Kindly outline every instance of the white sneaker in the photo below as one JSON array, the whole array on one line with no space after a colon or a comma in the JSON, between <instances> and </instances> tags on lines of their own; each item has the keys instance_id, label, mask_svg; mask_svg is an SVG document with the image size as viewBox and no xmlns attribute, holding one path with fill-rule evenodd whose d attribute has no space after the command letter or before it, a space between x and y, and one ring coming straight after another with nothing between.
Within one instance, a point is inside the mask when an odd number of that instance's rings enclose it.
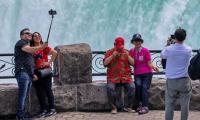
<instances>
[{"instance_id":1,"label":"white sneaker","mask_svg":"<svg viewBox=\"0 0 200 120\"><path fill-rule=\"evenodd\" d=\"M117 109L115 108L116 109L112 109L111 112L113 114L117 114Z\"/></svg>"}]
</instances>

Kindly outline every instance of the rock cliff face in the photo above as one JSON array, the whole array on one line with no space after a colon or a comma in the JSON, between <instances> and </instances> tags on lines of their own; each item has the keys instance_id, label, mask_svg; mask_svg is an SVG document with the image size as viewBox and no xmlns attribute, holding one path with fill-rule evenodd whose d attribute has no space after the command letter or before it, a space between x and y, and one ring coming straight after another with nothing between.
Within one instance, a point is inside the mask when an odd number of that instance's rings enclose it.
<instances>
[{"instance_id":1,"label":"rock cliff face","mask_svg":"<svg viewBox=\"0 0 200 120\"><path fill-rule=\"evenodd\" d=\"M55 65L57 65L56 70L59 75L54 81L53 92L54 92L56 109L58 111L102 111L109 110L110 108L108 101L106 89L106 85L105 81L101 83L92 82L92 61L92 54L89 45L85 44L78 44L74 45L59 46L57 47L58 53L58 57L57 61ZM16 113L16 105L17 101L18 89L16 84L2 84L0 87L0 115L10 115ZM164 100L165 90L165 80L163 79L154 78L152 81L151 87L149 90L149 105L150 109L164 109L164 104L165 98ZM190 110L200 110L200 103L199 105L200 97L200 81L193 81L192 84L193 87L191 100L190 105ZM28 99L28 103L26 107L31 114L36 113L39 109L38 101L33 87L31 93ZM179 104L177 104L176 109L180 108ZM137 103L133 100L134 106Z\"/></svg>"}]
</instances>

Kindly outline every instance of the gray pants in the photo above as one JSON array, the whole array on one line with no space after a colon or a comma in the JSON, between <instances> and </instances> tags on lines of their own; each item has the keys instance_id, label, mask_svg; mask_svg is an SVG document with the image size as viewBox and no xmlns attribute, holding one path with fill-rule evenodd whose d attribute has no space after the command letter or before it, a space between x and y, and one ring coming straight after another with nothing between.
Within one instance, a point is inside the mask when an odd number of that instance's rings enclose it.
<instances>
[{"instance_id":1,"label":"gray pants","mask_svg":"<svg viewBox=\"0 0 200 120\"><path fill-rule=\"evenodd\" d=\"M165 120L173 120L174 110L176 98L180 98L181 114L181 120L187 120L188 118L189 109L189 105L191 94L192 89L191 84L191 80L189 78L185 77L181 78L173 79L167 79L166 83L165 98Z\"/></svg>"}]
</instances>

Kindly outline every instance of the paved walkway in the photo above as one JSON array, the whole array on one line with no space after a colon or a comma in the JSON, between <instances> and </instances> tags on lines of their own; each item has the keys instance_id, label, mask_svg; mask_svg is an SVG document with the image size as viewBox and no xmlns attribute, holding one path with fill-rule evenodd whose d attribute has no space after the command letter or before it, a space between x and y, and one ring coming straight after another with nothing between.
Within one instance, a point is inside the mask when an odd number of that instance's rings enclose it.
<instances>
[{"instance_id":1,"label":"paved walkway","mask_svg":"<svg viewBox=\"0 0 200 120\"><path fill-rule=\"evenodd\" d=\"M119 112L119 113L114 115L109 113L110 112L72 112L58 113L57 115L41 119L35 119L38 120L164 120L164 111L151 111L147 114L143 115L139 115L136 113L131 113ZM200 118L200 111L190 111L189 118L188 120L199 120ZM176 111L174 116L174 120L180 120L180 112L178 111Z\"/></svg>"}]
</instances>

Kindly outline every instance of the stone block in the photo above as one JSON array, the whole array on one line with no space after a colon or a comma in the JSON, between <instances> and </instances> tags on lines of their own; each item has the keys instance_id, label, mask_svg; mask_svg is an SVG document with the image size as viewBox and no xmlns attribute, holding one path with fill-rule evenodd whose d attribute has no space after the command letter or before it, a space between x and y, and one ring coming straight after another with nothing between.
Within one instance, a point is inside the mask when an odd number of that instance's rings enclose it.
<instances>
[{"instance_id":1,"label":"stone block","mask_svg":"<svg viewBox=\"0 0 200 120\"><path fill-rule=\"evenodd\" d=\"M0 113L1 117L3 115L15 114L16 112L17 101L18 95L18 88L16 84L1 84L0 87Z\"/></svg>"},{"instance_id":2,"label":"stone block","mask_svg":"<svg viewBox=\"0 0 200 120\"><path fill-rule=\"evenodd\" d=\"M55 102L55 107L57 111L65 112L68 111L75 111L76 109L76 89L77 89L76 85L70 85L56 86L57 85L53 86L53 91ZM40 109L40 108L37 96L36 95L34 87L31 92L31 96L30 109L31 112L29 113L33 114L37 113Z\"/></svg>"},{"instance_id":3,"label":"stone block","mask_svg":"<svg viewBox=\"0 0 200 120\"><path fill-rule=\"evenodd\" d=\"M192 84L192 93L190 101L190 110L199 110L200 112L200 103L199 105L200 99L200 81L193 81Z\"/></svg>"},{"instance_id":4,"label":"stone block","mask_svg":"<svg viewBox=\"0 0 200 120\"><path fill-rule=\"evenodd\" d=\"M66 45L62 46L58 46L55 48L58 52L58 56L56 62L58 69L57 67L59 77L55 80L55 83L60 85L67 84L72 84L87 83L91 83L92 81L92 54L91 49L89 45L84 43L79 43L81 44Z\"/></svg>"},{"instance_id":5,"label":"stone block","mask_svg":"<svg viewBox=\"0 0 200 120\"><path fill-rule=\"evenodd\" d=\"M81 111L98 111L109 110L110 108L108 101L108 99L106 89L106 83L90 83L86 84L79 84L78 89L77 95L78 103L77 101L78 106L78 110Z\"/></svg>"},{"instance_id":6,"label":"stone block","mask_svg":"<svg viewBox=\"0 0 200 120\"><path fill-rule=\"evenodd\" d=\"M151 86L149 90L149 108L152 109L158 109L156 110L164 109L165 102L164 97L165 99L165 82L166 81L162 80L153 79L152 82Z\"/></svg>"},{"instance_id":7,"label":"stone block","mask_svg":"<svg viewBox=\"0 0 200 120\"><path fill-rule=\"evenodd\" d=\"M77 97L76 99L77 87L77 85L64 85L62 86L55 86L53 90L55 98L55 104L57 111L75 111L77 109L76 106Z\"/></svg>"}]
</instances>

